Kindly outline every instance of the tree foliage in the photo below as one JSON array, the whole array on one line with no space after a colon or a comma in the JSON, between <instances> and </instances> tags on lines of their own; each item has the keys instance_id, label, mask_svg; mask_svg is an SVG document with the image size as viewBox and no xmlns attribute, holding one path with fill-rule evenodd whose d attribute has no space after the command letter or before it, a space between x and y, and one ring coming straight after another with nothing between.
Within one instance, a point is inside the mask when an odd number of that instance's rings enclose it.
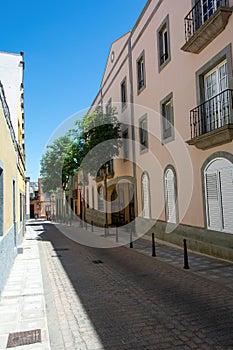
<instances>
[{"instance_id":1,"label":"tree foliage","mask_svg":"<svg viewBox=\"0 0 233 350\"><path fill-rule=\"evenodd\" d=\"M107 168L108 162L115 157L119 155L120 148L122 143L120 138L121 128L120 123L117 117L117 112L115 108L110 109L107 114L103 112L103 108L98 106L94 112L86 115L81 122L78 122L78 128L82 130L82 140L83 144L82 155L82 167L84 171L91 174L92 176L96 176L99 169L102 168L102 169Z\"/></svg>"},{"instance_id":2,"label":"tree foliage","mask_svg":"<svg viewBox=\"0 0 233 350\"><path fill-rule=\"evenodd\" d=\"M55 191L59 188L65 190L70 177L77 171L82 169L85 174L89 173L93 176L96 176L99 169L107 169L107 165L109 161L116 156L118 156L121 145L120 134L120 124L117 118L117 111L112 107L106 115L101 107L97 107L93 113L85 115L83 119L76 122L76 128L65 135L55 140L52 144L48 145L46 151L42 157L40 174L42 178L42 184L44 192Z\"/></svg>"},{"instance_id":3,"label":"tree foliage","mask_svg":"<svg viewBox=\"0 0 233 350\"><path fill-rule=\"evenodd\" d=\"M76 165L75 163L76 159L71 157L70 152L71 147L73 143L73 139L69 133L57 139L51 144L47 146L46 151L42 157L41 161L41 165L40 174L42 178L42 184L44 192L55 191L59 188L65 189L67 183L70 175L72 174Z\"/></svg>"}]
</instances>

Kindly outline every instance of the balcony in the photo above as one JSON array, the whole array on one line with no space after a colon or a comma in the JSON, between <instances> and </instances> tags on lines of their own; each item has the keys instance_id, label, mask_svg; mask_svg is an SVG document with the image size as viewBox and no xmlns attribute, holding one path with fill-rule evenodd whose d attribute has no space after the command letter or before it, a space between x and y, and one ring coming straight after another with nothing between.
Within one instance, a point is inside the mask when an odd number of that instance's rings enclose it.
<instances>
[{"instance_id":1,"label":"balcony","mask_svg":"<svg viewBox=\"0 0 233 350\"><path fill-rule=\"evenodd\" d=\"M232 13L233 9L228 6L228 0L199 0L187 15L184 20L185 24L185 38L186 42L181 49L185 51L198 54L200 52L215 38L223 31L227 24L228 20Z\"/></svg>"},{"instance_id":2,"label":"balcony","mask_svg":"<svg viewBox=\"0 0 233 350\"><path fill-rule=\"evenodd\" d=\"M203 150L223 144L233 141L233 90L227 89L221 93L206 101L190 111L190 116L191 138L187 143L190 145L195 145L199 149Z\"/></svg>"}]
</instances>

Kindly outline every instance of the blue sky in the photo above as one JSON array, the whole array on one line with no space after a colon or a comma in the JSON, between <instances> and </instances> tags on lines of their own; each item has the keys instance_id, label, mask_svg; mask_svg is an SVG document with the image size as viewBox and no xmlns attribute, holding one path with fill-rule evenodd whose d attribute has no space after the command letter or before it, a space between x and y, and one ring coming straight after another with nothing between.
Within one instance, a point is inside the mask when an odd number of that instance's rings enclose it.
<instances>
[{"instance_id":1,"label":"blue sky","mask_svg":"<svg viewBox=\"0 0 233 350\"><path fill-rule=\"evenodd\" d=\"M111 43L132 28L146 3L146 0L88 1L69 0L64 2L52 0L43 0L36 2L27 0L17 1L4 1L1 5L1 26L2 30L0 42L0 51L15 52L23 51L25 55L25 127L27 176L30 176L32 181L36 181L39 175L39 163L47 142L59 124L72 115L81 110L88 107L92 102L98 91Z\"/></svg>"}]
</instances>

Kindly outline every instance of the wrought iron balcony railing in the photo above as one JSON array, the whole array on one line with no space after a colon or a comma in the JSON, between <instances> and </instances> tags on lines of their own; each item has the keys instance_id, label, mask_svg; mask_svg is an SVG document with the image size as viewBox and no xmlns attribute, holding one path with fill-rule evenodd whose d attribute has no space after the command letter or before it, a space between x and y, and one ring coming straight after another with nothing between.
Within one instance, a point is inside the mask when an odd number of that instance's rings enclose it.
<instances>
[{"instance_id":1,"label":"wrought iron balcony railing","mask_svg":"<svg viewBox=\"0 0 233 350\"><path fill-rule=\"evenodd\" d=\"M186 43L195 33L213 14L220 7L227 7L228 5L228 0L199 0L187 15L184 20L185 22L185 37Z\"/></svg>"},{"instance_id":2,"label":"wrought iron balcony railing","mask_svg":"<svg viewBox=\"0 0 233 350\"><path fill-rule=\"evenodd\" d=\"M190 111L190 119L191 135L191 139L197 137L215 130L227 125L233 125L233 90L227 89L222 92L206 101Z\"/></svg>"}]
</instances>

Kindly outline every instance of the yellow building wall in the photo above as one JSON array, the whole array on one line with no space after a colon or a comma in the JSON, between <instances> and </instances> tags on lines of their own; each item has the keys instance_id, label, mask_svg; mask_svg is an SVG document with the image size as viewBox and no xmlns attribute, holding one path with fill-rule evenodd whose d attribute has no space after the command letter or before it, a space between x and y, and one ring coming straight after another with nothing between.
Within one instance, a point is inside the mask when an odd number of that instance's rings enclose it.
<instances>
[{"instance_id":1,"label":"yellow building wall","mask_svg":"<svg viewBox=\"0 0 233 350\"><path fill-rule=\"evenodd\" d=\"M4 185L3 189L4 193L4 211L3 216L4 224L3 229L5 235L13 225L13 180L15 180L16 192L17 194L17 174L16 155L13 143L11 138L10 131L5 118L1 103L0 104L0 126L1 124L0 133L0 161L3 166L3 179Z\"/></svg>"}]
</instances>

